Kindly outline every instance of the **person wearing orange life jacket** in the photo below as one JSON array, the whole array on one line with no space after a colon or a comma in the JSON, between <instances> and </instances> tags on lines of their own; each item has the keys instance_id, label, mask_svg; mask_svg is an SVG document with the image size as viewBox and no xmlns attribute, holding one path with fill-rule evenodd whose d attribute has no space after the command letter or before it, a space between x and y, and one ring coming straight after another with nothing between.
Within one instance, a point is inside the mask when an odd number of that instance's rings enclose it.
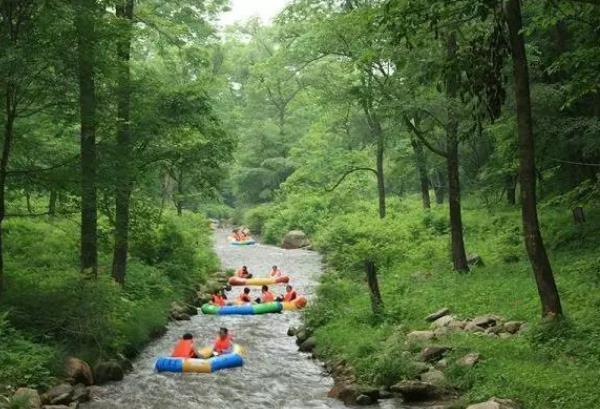
<instances>
[{"instance_id":1,"label":"person wearing orange life jacket","mask_svg":"<svg viewBox=\"0 0 600 409\"><path fill-rule=\"evenodd\" d=\"M223 327L219 329L219 334L213 345L213 355L217 356L219 355L233 353L233 348L232 337L228 333L228 329Z\"/></svg>"},{"instance_id":2,"label":"person wearing orange life jacket","mask_svg":"<svg viewBox=\"0 0 600 409\"><path fill-rule=\"evenodd\" d=\"M282 272L275 264L273 267L272 265L272 269L269 274L270 274L270 277L276 278L281 277L283 273Z\"/></svg>"},{"instance_id":3,"label":"person wearing orange life jacket","mask_svg":"<svg viewBox=\"0 0 600 409\"><path fill-rule=\"evenodd\" d=\"M256 299L256 303L270 303L275 301L275 295L270 291L269 290L268 286L264 285L263 284L261 293L261 297Z\"/></svg>"},{"instance_id":4,"label":"person wearing orange life jacket","mask_svg":"<svg viewBox=\"0 0 600 409\"><path fill-rule=\"evenodd\" d=\"M277 301L290 302L296 300L297 296L296 292L291 285L288 284L286 287L286 292L284 295L277 298Z\"/></svg>"},{"instance_id":5,"label":"person wearing orange life jacket","mask_svg":"<svg viewBox=\"0 0 600 409\"><path fill-rule=\"evenodd\" d=\"M238 301L242 303L250 303L252 302L250 294L250 289L246 287L243 290L238 297Z\"/></svg>"},{"instance_id":6,"label":"person wearing orange life jacket","mask_svg":"<svg viewBox=\"0 0 600 409\"><path fill-rule=\"evenodd\" d=\"M192 333L185 333L175 346L171 354L171 357L178 358L183 358L185 359L190 358L196 358L200 356L195 346Z\"/></svg>"},{"instance_id":7,"label":"person wearing orange life jacket","mask_svg":"<svg viewBox=\"0 0 600 409\"><path fill-rule=\"evenodd\" d=\"M248 279L253 277L253 275L249 273L247 266L243 265L236 273L236 275L240 278Z\"/></svg>"},{"instance_id":8,"label":"person wearing orange life jacket","mask_svg":"<svg viewBox=\"0 0 600 409\"><path fill-rule=\"evenodd\" d=\"M222 290L220 291L215 291L212 295L211 304L221 307L225 306L227 297L223 294Z\"/></svg>"}]
</instances>

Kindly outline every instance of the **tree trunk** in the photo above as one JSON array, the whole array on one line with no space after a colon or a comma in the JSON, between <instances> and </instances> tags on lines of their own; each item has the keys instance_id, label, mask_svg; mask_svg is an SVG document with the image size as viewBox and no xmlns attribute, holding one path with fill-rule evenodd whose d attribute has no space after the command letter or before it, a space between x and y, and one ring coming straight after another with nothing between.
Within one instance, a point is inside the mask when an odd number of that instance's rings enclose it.
<instances>
[{"instance_id":1,"label":"tree trunk","mask_svg":"<svg viewBox=\"0 0 600 409\"><path fill-rule=\"evenodd\" d=\"M130 67L131 33L133 21L133 13L134 5L133 0L125 0L116 6L116 16L123 20L124 31L117 43L117 50L120 64L118 78L117 137L117 166L119 175L117 178L115 195L116 201L114 249L113 256L112 275L116 282L124 284L127 269L130 202L133 179L131 163L132 159L132 148L130 118L131 92Z\"/></svg>"},{"instance_id":2,"label":"tree trunk","mask_svg":"<svg viewBox=\"0 0 600 409\"><path fill-rule=\"evenodd\" d=\"M6 214L5 194L8 163L14 137L14 123L16 110L15 91L9 82L6 87L5 102L5 117L4 138L0 160L0 296L4 287L4 237L3 224Z\"/></svg>"},{"instance_id":3,"label":"tree trunk","mask_svg":"<svg viewBox=\"0 0 600 409\"><path fill-rule=\"evenodd\" d=\"M516 195L517 177L513 175L508 175L506 178L506 194L507 202L509 206L515 206L516 204Z\"/></svg>"},{"instance_id":4,"label":"tree trunk","mask_svg":"<svg viewBox=\"0 0 600 409\"><path fill-rule=\"evenodd\" d=\"M437 205L443 205L445 196L445 191L447 184L446 177L443 171L439 168L435 170L435 177L436 181L435 183L434 190L435 200Z\"/></svg>"},{"instance_id":5,"label":"tree trunk","mask_svg":"<svg viewBox=\"0 0 600 409\"><path fill-rule=\"evenodd\" d=\"M56 207L58 196L57 191L53 189L50 191L50 195L48 205L48 212L49 216L55 216L56 212Z\"/></svg>"},{"instance_id":6,"label":"tree trunk","mask_svg":"<svg viewBox=\"0 0 600 409\"><path fill-rule=\"evenodd\" d=\"M178 195L176 203L177 212L178 216L182 216L183 210L183 197L184 193L183 180L183 171L184 170L180 169L177 182L177 195Z\"/></svg>"},{"instance_id":7,"label":"tree trunk","mask_svg":"<svg viewBox=\"0 0 600 409\"><path fill-rule=\"evenodd\" d=\"M75 16L75 26L77 33L78 61L78 72L80 92L79 100L81 121L81 225L81 271L84 275L96 278L97 274L97 223L96 182L96 104L94 68L95 64L95 26L96 0L73 0Z\"/></svg>"},{"instance_id":8,"label":"tree trunk","mask_svg":"<svg viewBox=\"0 0 600 409\"><path fill-rule=\"evenodd\" d=\"M522 221L524 229L524 239L530 261L533 269L542 306L542 316L551 318L562 314L562 309L550 262L545 249L539 226L537 211L535 159L535 150L532 121L528 63L525 48L525 42L522 32L522 18L520 4L520 0L507 0L504 4L506 18L510 34L510 40L512 48L513 72L515 83L515 97L517 105L517 115L520 158L520 178L522 209Z\"/></svg>"},{"instance_id":9,"label":"tree trunk","mask_svg":"<svg viewBox=\"0 0 600 409\"><path fill-rule=\"evenodd\" d=\"M384 151L385 147L383 131L379 122L374 121L374 130L377 142L376 161L377 178L378 192L379 214L380 218L385 218L386 214L386 200L384 166Z\"/></svg>"},{"instance_id":10,"label":"tree trunk","mask_svg":"<svg viewBox=\"0 0 600 409\"><path fill-rule=\"evenodd\" d=\"M448 74L447 88L448 104L447 147L448 194L451 230L451 241L453 265L455 270L459 272L468 272L469 270L464 244L460 197L459 165L458 150L458 125L457 116L455 109L458 87L458 74L453 72ZM457 49L456 33L451 33L448 38L447 49L447 55L448 61L455 61Z\"/></svg>"},{"instance_id":11,"label":"tree trunk","mask_svg":"<svg viewBox=\"0 0 600 409\"><path fill-rule=\"evenodd\" d=\"M384 308L380 292L377 275L375 263L371 261L365 261L365 268L370 294L372 310L375 316L381 316Z\"/></svg>"},{"instance_id":12,"label":"tree trunk","mask_svg":"<svg viewBox=\"0 0 600 409\"><path fill-rule=\"evenodd\" d=\"M411 139L411 143L415 154L415 158L416 166L418 171L420 182L422 201L424 209L431 209L431 203L430 194L429 190L430 184L427 172L427 163L425 153L422 144L413 136Z\"/></svg>"}]
</instances>

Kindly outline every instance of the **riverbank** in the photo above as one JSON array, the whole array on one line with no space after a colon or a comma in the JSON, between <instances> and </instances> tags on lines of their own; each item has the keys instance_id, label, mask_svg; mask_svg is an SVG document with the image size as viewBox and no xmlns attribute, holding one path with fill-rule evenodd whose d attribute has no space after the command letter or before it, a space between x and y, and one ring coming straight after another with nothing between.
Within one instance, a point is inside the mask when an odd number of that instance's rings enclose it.
<instances>
[{"instance_id":1,"label":"riverbank","mask_svg":"<svg viewBox=\"0 0 600 409\"><path fill-rule=\"evenodd\" d=\"M464 215L466 243L473 262L472 271L466 275L453 272L448 257L448 222L444 206L424 213L417 201L404 201L393 205L385 221L378 220L374 209L365 204L354 203L347 212L322 220L318 216L329 213L321 208L317 214L304 210L302 221L309 221L307 228L286 218L293 210L270 209L271 216L263 218L263 227L268 238L277 230L300 228L310 232L313 243L324 255L328 267L317 290L317 301L307 311L304 323L313 330L316 355L331 363L343 362L358 383L378 388L391 388L403 382L423 382L463 396L463 405L485 401L494 396L512 399L523 407L537 409L581 409L600 406L595 384L600 374L600 321L597 316L598 294L600 272L596 238L600 229L600 214L589 210L587 224L575 226L568 211L548 206L541 211L543 227L566 313L566 319L550 324L539 322L540 307L529 264L522 245L518 210L500 208L490 212L465 206ZM373 314L364 271L364 261L367 257L376 262L384 309L380 317ZM446 318L434 323L427 321L425 317L443 308L451 310ZM510 326L523 324L523 331ZM432 352L436 358L426 358Z\"/></svg>"},{"instance_id":2,"label":"riverbank","mask_svg":"<svg viewBox=\"0 0 600 409\"><path fill-rule=\"evenodd\" d=\"M111 240L106 224L101 224L100 273L97 280L82 280L77 269L77 221L69 218L51 218L34 220L14 219L7 222L7 285L0 304L0 383L3 387L0 393L9 396L19 387L27 387L34 391L49 391L45 401L64 401L75 398L86 399L87 393L73 391L63 384L62 389L52 390L52 386L67 381L89 385L122 379L126 371L131 369L131 362L150 341L165 333L167 322L172 319L188 320L197 312L195 305L205 301L213 286L226 283L227 273L218 273L218 261L213 251L208 220L200 216L186 213L181 217L168 213L149 229L132 231L131 254L125 286L120 288L109 277ZM67 388L70 398L61 397ZM19 248L10 244L20 243Z\"/></svg>"}]
</instances>

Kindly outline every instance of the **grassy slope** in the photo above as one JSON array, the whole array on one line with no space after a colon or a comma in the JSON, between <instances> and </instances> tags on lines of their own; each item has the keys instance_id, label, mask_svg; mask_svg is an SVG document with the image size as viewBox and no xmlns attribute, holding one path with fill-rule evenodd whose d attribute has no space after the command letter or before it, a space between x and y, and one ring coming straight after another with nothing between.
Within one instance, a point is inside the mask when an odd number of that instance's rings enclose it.
<instances>
[{"instance_id":1,"label":"grassy slope","mask_svg":"<svg viewBox=\"0 0 600 409\"><path fill-rule=\"evenodd\" d=\"M597 245L600 217L599 213L591 214L585 227L573 226L568 211L559 213L550 209L542 210L544 229L568 321L552 329L539 324L538 318L540 309L534 282L520 239L518 211L502 210L491 213L480 210L464 210L468 252L482 255L486 265L464 275L452 273L448 257L448 242L444 209L437 209L425 218L416 201L396 210L383 228L371 220L373 230L384 229L390 240L375 250L380 253L390 252L380 271L380 281L387 315L382 323L374 325L364 279L359 269L353 270L351 252L357 250L358 243L352 246L336 245L337 237L358 229L363 237L380 233L369 233L369 218L358 214L333 222L317 236L332 269L319 289L319 304L307 313L307 322L318 327L316 332L321 353L328 357L345 359L354 366L360 378L365 382L390 384L415 373L406 358L404 336L412 330L429 328L423 317L446 305L457 317L465 318L486 313L495 313L511 320L525 320L533 326L529 334L506 340L459 333L438 342L454 348L453 357L472 351L480 352L485 360L469 372L452 366L445 372L453 384L463 389L468 400L477 401L493 396L513 397L523 402L527 408L585 408L600 407L600 396L597 392L597 380L600 376L600 258ZM354 226L351 218L363 219Z\"/></svg>"}]
</instances>

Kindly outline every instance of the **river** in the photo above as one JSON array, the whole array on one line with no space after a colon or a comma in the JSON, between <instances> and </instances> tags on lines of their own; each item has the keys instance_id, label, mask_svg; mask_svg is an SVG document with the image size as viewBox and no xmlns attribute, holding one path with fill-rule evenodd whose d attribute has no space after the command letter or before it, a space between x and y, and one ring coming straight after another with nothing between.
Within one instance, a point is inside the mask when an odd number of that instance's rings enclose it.
<instances>
[{"instance_id":1,"label":"river","mask_svg":"<svg viewBox=\"0 0 600 409\"><path fill-rule=\"evenodd\" d=\"M157 409L180 408L184 409L257 408L345 408L342 402L326 397L333 384L333 379L324 372L322 365L305 354L298 352L295 339L286 335L288 327L300 324L299 313L287 313L256 316L227 317L198 315L187 321L170 323L167 334L149 345L134 363L134 368L123 381L97 388L93 401L84 406L91 409L131 408L136 409ZM236 268L246 264L251 272L262 276L274 265L279 265L292 279L292 283L301 295L308 295L309 301L321 270L321 258L317 253L303 250L285 250L270 246L259 245L247 247L231 247L227 241L227 232L219 230L215 232L215 250L221 260L223 268ZM227 326L234 336L236 342L244 346L247 352L244 367L212 374L157 374L152 370L156 357L167 355L178 338L185 332L192 332L201 346L213 341L220 326ZM379 407L390 408L405 407L393 400L382 401ZM283 288L277 288L277 293L283 292ZM234 288L234 295L240 290Z\"/></svg>"}]
</instances>

